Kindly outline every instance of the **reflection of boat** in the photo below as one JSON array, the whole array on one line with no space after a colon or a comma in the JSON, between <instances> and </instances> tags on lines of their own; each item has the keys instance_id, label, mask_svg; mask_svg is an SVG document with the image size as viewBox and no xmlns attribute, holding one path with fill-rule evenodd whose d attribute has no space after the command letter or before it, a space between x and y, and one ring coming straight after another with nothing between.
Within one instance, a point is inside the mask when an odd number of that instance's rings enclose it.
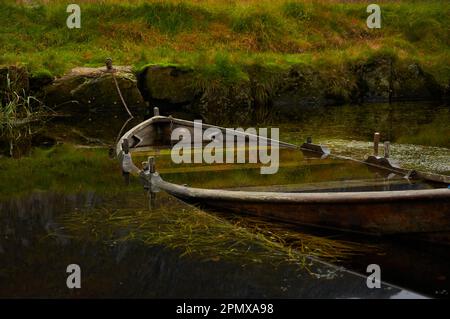
<instances>
[{"instance_id":1,"label":"reflection of boat","mask_svg":"<svg viewBox=\"0 0 450 319\"><path fill-rule=\"evenodd\" d=\"M171 131L179 127L193 131L193 122L158 115L140 124L129 131L121 138L117 146L117 154L122 160L122 167L125 171L138 173L153 190L160 189L187 202L217 209L241 213L248 213L293 223L375 234L393 234L450 232L450 191L443 182L448 182L448 176L409 171L392 165L388 159L370 156L370 161L366 163L337 156L331 156L326 148L308 142L301 146L280 142L278 147L290 149L295 151L302 150L305 157L317 156L316 161L322 161L322 158L331 157L338 161L348 161L386 173L380 185L380 178L348 182L343 179L313 187L306 185L284 187L280 186L268 188L241 188L237 190L211 189L182 186L162 178L154 169L153 163L144 163L144 169L139 169L132 163L129 152L140 151L171 146ZM215 128L221 132L228 129L204 124L204 128ZM266 140L270 146L273 140L257 136ZM408 178L416 178L415 182L410 183ZM440 183L426 181L427 177ZM242 133L249 138L256 137ZM387 183L389 187L382 187ZM204 143L212 140L203 140Z\"/></svg>"}]
</instances>

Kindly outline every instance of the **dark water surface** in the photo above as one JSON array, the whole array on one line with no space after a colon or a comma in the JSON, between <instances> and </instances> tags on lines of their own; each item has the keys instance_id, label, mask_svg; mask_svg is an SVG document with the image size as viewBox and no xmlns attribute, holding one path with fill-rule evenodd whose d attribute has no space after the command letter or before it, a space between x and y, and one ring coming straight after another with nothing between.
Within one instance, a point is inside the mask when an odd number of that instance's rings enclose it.
<instances>
[{"instance_id":1,"label":"dark water surface","mask_svg":"<svg viewBox=\"0 0 450 319\"><path fill-rule=\"evenodd\" d=\"M161 193L156 196L156 208L149 209L149 198L141 187L127 188L122 191L112 190L109 194L81 190L71 194L42 190L0 202L0 297L247 297L378 298L419 297L411 292L386 285L379 289L368 289L364 277L330 267L328 262L366 275L366 266L373 263L381 266L383 281L430 297L449 298L450 284L450 246L416 241L414 237L375 237L312 229L220 212L202 212ZM350 106L335 108L312 108L305 111L304 118L294 123L279 123L281 139L298 144L308 136L313 136L314 141L328 145L334 152L360 158L371 152L370 141L375 130L393 143L392 157L404 166L443 173L450 173L450 118L449 107L421 104ZM168 153L157 155L157 169L169 181L205 188L228 188L285 191L354 190L365 191L433 188L437 185L421 182L409 182L398 176L390 176L362 165L339 160L311 158L300 153L286 151L281 153L281 168L276 175L260 175L258 167L247 165L186 165L178 166L171 163ZM69 290L66 286L66 266L73 263L79 264L82 270L82 289ZM113 121L108 125L96 126L103 129L102 141L111 145L123 123ZM293 251L310 252L325 263L314 260L301 261L301 257L286 258L286 247L291 247ZM80 130L82 138L97 136L94 129ZM246 236L246 229L251 233L265 232L265 238ZM222 244L233 239L233 229L237 229L234 243ZM278 240L266 244L272 237ZM221 228L213 228L216 222Z\"/></svg>"}]
</instances>

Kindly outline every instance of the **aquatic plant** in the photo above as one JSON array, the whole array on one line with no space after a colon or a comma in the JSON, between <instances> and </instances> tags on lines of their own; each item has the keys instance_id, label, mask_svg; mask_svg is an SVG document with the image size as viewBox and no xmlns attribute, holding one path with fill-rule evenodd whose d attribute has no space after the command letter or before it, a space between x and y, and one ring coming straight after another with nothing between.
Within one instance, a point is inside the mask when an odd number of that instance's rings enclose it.
<instances>
[{"instance_id":1,"label":"aquatic plant","mask_svg":"<svg viewBox=\"0 0 450 319\"><path fill-rule=\"evenodd\" d=\"M20 92L17 92L8 72L6 75L6 86L0 93L0 141L8 143L8 154L11 156L20 156L22 151L15 152L15 146L25 143L28 143L32 135L37 132L42 124L44 119L50 117L51 113L50 109L45 107L38 99L33 96L27 94L24 89ZM40 122L39 126L31 124Z\"/></svg>"},{"instance_id":2,"label":"aquatic plant","mask_svg":"<svg viewBox=\"0 0 450 319\"><path fill-rule=\"evenodd\" d=\"M342 260L374 248L360 244L304 234L266 221L233 216L229 219L212 213L208 213L192 206L187 205L166 194L157 194L156 207L150 210L131 208L110 208L92 209L84 211L76 211L61 217L60 221L63 233L71 238L83 238L83 240L101 241L108 245L116 245L122 242L133 241L138 241L150 246L159 246L179 251L181 257L188 256L205 260L214 260L235 261L244 265L250 263L270 263L274 265L279 265L285 263L294 263L307 270L312 260L305 256L311 256L332 261ZM139 202L135 207L142 206L142 196L135 196L134 200Z\"/></svg>"}]
</instances>

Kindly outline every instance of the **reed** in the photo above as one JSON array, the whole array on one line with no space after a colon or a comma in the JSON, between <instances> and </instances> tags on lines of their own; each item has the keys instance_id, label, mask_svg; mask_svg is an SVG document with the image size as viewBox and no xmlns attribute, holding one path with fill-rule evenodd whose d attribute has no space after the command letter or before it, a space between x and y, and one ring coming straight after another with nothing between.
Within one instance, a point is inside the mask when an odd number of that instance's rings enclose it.
<instances>
[{"instance_id":1,"label":"reed","mask_svg":"<svg viewBox=\"0 0 450 319\"><path fill-rule=\"evenodd\" d=\"M28 142L32 135L36 133L43 124L45 119L50 116L51 110L47 108L35 97L27 94L26 90L16 91L14 82L10 77L9 71L6 76L5 88L0 91L0 142L7 143L9 156L20 155L15 150L15 146ZM32 125L38 122L40 122L39 125Z\"/></svg>"}]
</instances>

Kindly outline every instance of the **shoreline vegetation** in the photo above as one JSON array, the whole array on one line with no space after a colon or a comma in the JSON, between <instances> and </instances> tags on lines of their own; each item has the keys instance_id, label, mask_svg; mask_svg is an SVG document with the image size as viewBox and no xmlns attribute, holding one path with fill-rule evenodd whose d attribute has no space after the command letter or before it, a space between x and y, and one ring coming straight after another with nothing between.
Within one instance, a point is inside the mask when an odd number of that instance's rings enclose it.
<instances>
[{"instance_id":1,"label":"shoreline vegetation","mask_svg":"<svg viewBox=\"0 0 450 319\"><path fill-rule=\"evenodd\" d=\"M222 1L120 1L114 0L98 1L80 0L82 24L80 29L68 29L65 23L68 16L66 12L67 1L22 1L2 0L0 17L3 22L1 35L0 64L25 64L34 76L62 76L72 68L81 66L94 67L103 66L106 57L113 57L116 64L133 65L137 70L150 63L160 65L176 65L200 70L204 76L221 76L230 81L245 77L245 66L258 65L270 67L288 67L294 64L307 64L328 70L361 60L368 60L381 54L417 62L441 83L447 84L449 77L449 32L447 24L450 6L446 1L379 1L382 12L382 28L369 30L366 25L366 3L362 1Z\"/></svg>"}]
</instances>

